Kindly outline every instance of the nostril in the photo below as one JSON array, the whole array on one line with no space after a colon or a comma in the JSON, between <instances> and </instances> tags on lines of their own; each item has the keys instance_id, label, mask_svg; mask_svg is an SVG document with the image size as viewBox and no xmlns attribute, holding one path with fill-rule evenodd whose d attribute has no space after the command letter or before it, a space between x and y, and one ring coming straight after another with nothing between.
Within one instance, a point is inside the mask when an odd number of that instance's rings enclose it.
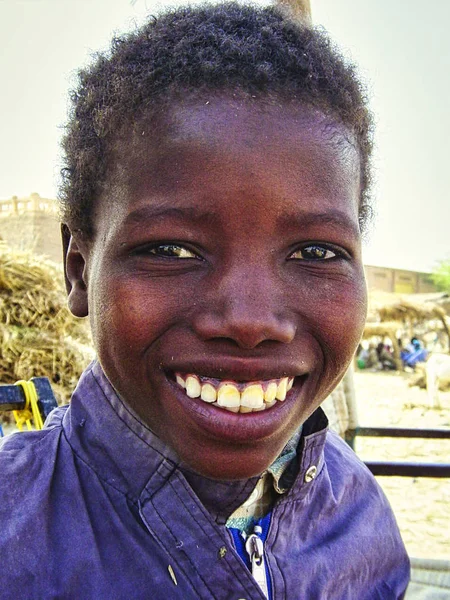
<instances>
[{"instance_id":1,"label":"nostril","mask_svg":"<svg viewBox=\"0 0 450 600\"><path fill-rule=\"evenodd\" d=\"M295 336L295 328L276 323L270 326L265 325L261 326L254 322L246 326L234 326L230 328L230 334L232 339L236 341L238 345L246 349L251 349L267 341L287 343L291 342Z\"/></svg>"},{"instance_id":2,"label":"nostril","mask_svg":"<svg viewBox=\"0 0 450 600\"><path fill-rule=\"evenodd\" d=\"M284 343L288 343L292 342L296 334L296 326L294 322L288 319L278 318L274 315L269 319L259 319L255 316L247 315L247 317L227 314L222 316L216 313L208 312L197 316L194 322L194 328L196 332L202 339L207 340L218 338L224 338L232 340L239 346L245 349L252 349L266 341L274 341Z\"/></svg>"}]
</instances>

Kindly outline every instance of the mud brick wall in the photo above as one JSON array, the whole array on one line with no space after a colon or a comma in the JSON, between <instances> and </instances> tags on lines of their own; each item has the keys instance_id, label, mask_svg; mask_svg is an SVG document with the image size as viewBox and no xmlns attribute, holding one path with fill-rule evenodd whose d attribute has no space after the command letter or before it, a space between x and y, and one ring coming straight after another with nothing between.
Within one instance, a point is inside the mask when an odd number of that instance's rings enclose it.
<instances>
[{"instance_id":1,"label":"mud brick wall","mask_svg":"<svg viewBox=\"0 0 450 600\"><path fill-rule=\"evenodd\" d=\"M43 255L57 262L61 262L62 258L62 254L60 238L60 226L56 215L43 212L30 212L21 214L4 216L0 218L0 238L6 242L12 249L19 250L28 250L38 254Z\"/></svg>"}]
</instances>

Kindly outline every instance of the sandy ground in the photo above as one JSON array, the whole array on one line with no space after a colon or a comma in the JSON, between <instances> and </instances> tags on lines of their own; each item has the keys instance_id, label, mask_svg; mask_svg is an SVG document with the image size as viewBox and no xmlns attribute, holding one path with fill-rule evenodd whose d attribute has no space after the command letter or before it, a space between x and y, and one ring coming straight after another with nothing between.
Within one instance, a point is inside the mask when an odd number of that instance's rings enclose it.
<instances>
[{"instance_id":1,"label":"sandy ground","mask_svg":"<svg viewBox=\"0 0 450 600\"><path fill-rule=\"evenodd\" d=\"M416 479L401 477L378 477L379 481L390 501L396 515L403 538L410 556L418 557L450 560L450 479L438 479L424 478ZM450 392L440 392L442 409L432 409L428 407L426 390L408 387L409 374L360 372L355 373L355 383L358 407L359 424L367 426L391 426L421 428L450 427ZM450 463L450 440L393 439L385 438L361 438L357 439L355 450L362 459L371 460L394 460Z\"/></svg>"}]
</instances>

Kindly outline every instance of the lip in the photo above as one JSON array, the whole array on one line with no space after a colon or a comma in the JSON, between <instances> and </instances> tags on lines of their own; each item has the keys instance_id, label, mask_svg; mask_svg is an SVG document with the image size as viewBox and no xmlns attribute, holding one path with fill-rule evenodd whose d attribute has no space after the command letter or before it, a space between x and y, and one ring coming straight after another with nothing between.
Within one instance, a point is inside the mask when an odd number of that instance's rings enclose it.
<instances>
[{"instance_id":1,"label":"lip","mask_svg":"<svg viewBox=\"0 0 450 600\"><path fill-rule=\"evenodd\" d=\"M287 424L295 407L300 403L305 404L302 400L307 375L289 375L295 377L292 389L288 392L284 401L279 401L273 406L262 411L247 413L234 413L207 403L198 398L189 398L184 391L175 381L173 374L174 370L170 369L164 372L165 383L170 389L169 393L175 397L177 403L182 409L186 416L200 431L202 435L206 435L219 441L240 444L248 444L260 441L273 435ZM190 372L213 378L225 379L246 382L279 378L282 371L278 369L275 377L274 370L258 369L244 375L241 369L227 369L201 368L197 366L186 369ZM185 371L186 367L179 369Z\"/></svg>"}]
</instances>

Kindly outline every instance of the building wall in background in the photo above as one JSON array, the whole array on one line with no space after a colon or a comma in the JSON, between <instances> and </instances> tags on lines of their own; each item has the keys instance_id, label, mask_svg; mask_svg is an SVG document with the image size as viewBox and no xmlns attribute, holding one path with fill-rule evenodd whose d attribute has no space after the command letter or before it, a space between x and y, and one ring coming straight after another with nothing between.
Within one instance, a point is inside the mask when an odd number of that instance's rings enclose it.
<instances>
[{"instance_id":1,"label":"building wall in background","mask_svg":"<svg viewBox=\"0 0 450 600\"><path fill-rule=\"evenodd\" d=\"M423 293L432 293L437 291L429 273L419 272L366 265L365 268L366 277L369 291L377 291L392 292L404 294Z\"/></svg>"},{"instance_id":2,"label":"building wall in background","mask_svg":"<svg viewBox=\"0 0 450 600\"><path fill-rule=\"evenodd\" d=\"M25 198L14 197L7 200L0 200L0 239L7 243L12 249L30 251L47 257L56 262L62 262L62 254L60 236L60 227L57 214L57 205L55 200L43 198L35 193Z\"/></svg>"}]
</instances>

